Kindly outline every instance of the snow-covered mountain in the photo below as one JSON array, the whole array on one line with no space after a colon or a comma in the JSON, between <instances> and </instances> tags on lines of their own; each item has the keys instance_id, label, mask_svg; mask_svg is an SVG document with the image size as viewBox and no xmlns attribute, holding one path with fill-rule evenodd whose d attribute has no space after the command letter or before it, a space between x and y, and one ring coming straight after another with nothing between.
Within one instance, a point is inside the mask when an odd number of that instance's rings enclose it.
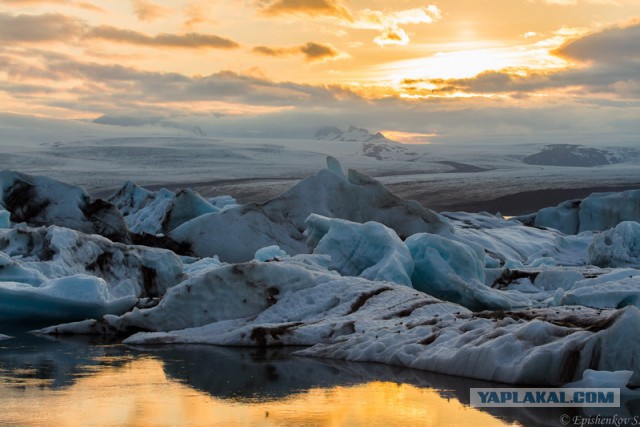
<instances>
[{"instance_id":1,"label":"snow-covered mountain","mask_svg":"<svg viewBox=\"0 0 640 427\"><path fill-rule=\"evenodd\" d=\"M315 133L314 138L318 140L339 141L366 142L396 142L387 138L380 132L373 134L367 130L362 128L358 128L354 126L350 126L347 130L342 130L337 127L330 126L321 128Z\"/></svg>"},{"instance_id":2,"label":"snow-covered mountain","mask_svg":"<svg viewBox=\"0 0 640 427\"><path fill-rule=\"evenodd\" d=\"M388 138L379 132L373 134L366 129L350 126L345 132L337 127L330 126L319 129L314 136L315 140L362 142L362 155L380 160L405 161L416 161L421 155L401 144Z\"/></svg>"}]
</instances>

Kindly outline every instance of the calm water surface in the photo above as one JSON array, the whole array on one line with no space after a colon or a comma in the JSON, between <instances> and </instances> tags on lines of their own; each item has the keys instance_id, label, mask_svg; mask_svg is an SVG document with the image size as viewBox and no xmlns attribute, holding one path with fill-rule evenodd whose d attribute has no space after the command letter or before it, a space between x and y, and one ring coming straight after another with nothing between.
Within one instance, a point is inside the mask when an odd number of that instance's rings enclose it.
<instances>
[{"instance_id":1,"label":"calm water surface","mask_svg":"<svg viewBox=\"0 0 640 427\"><path fill-rule=\"evenodd\" d=\"M469 387L493 386L491 384L375 364L354 363L295 357L290 354L294 349L282 349L265 352L254 349L235 349L201 346L131 348L115 343L93 342L86 339L52 339L32 336L22 331L8 332L6 328L0 331L16 338L0 341L0 425L41 426L51 425L158 426L188 425L197 426L416 426L452 426L559 425L558 418L564 411L503 410L489 414L468 406Z\"/></svg>"}]
</instances>

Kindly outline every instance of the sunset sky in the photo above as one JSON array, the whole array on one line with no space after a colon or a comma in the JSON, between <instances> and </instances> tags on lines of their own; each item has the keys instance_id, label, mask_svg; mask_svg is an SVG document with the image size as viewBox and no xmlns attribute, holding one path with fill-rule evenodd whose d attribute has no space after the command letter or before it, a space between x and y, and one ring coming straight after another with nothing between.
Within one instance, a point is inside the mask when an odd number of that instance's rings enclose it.
<instances>
[{"instance_id":1,"label":"sunset sky","mask_svg":"<svg viewBox=\"0 0 640 427\"><path fill-rule=\"evenodd\" d=\"M64 119L94 119L103 115L132 124L188 123L201 125L209 133L272 135L304 134L324 125L355 125L388 132L404 141L431 141L489 139L508 141L606 139L613 141L637 139L640 123L640 0L445 0L430 2L407 0L111 0L0 0L0 102L5 113Z\"/></svg>"}]
</instances>

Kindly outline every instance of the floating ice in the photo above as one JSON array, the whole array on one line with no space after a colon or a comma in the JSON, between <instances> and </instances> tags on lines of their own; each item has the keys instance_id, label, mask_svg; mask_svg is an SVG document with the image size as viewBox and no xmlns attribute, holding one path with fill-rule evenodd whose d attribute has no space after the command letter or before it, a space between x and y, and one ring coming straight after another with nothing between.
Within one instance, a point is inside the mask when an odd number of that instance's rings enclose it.
<instances>
[{"instance_id":1,"label":"floating ice","mask_svg":"<svg viewBox=\"0 0 640 427\"><path fill-rule=\"evenodd\" d=\"M194 343L224 345L261 346L304 345L313 347L299 351L299 355L385 363L449 374L502 382L547 385L558 385L581 378L585 369L634 371L631 385L640 384L640 343L633 338L640 324L640 312L634 306L621 310L599 310L577 307L563 307L512 312L494 311L474 313L458 305L441 301L408 287L352 277L343 277L293 261L268 263L253 262L222 267L170 290L163 302L155 308L133 311L119 317L107 316L108 324L115 330L123 331L144 329L164 332L138 333L124 341L128 344ZM77 332L96 330L99 324L93 323L46 328L43 333L65 333L69 328Z\"/></svg>"},{"instance_id":2,"label":"floating ice","mask_svg":"<svg viewBox=\"0 0 640 427\"><path fill-rule=\"evenodd\" d=\"M588 263L602 267L640 267L640 226L639 222L625 221L619 224L612 229L595 235L591 244L588 249Z\"/></svg>"},{"instance_id":3,"label":"floating ice","mask_svg":"<svg viewBox=\"0 0 640 427\"><path fill-rule=\"evenodd\" d=\"M63 320L68 321L89 318L98 318L106 314L121 314L131 309L138 299L132 296L128 296L117 298L110 293L109 287L105 281L94 276L82 275L76 275L47 281L36 287L24 283L10 282L0 282L0 320L6 321L25 320L31 321L54 320Z\"/></svg>"},{"instance_id":4,"label":"floating ice","mask_svg":"<svg viewBox=\"0 0 640 427\"><path fill-rule=\"evenodd\" d=\"M628 269L629 270L616 270L595 278L586 279L578 281L574 284L572 288L562 295L557 303L564 305L580 305L597 308L622 308L630 305L634 305L640 308L640 271Z\"/></svg>"},{"instance_id":5,"label":"floating ice","mask_svg":"<svg viewBox=\"0 0 640 427\"><path fill-rule=\"evenodd\" d=\"M414 263L410 251L393 230L379 223L371 222L360 224L344 220L327 218L319 215L311 214L306 221L306 233L308 237L308 245L313 248L313 253L328 255L332 258L329 268L347 276L357 276L378 281L387 281L410 286Z\"/></svg>"},{"instance_id":6,"label":"floating ice","mask_svg":"<svg viewBox=\"0 0 640 427\"><path fill-rule=\"evenodd\" d=\"M239 262L251 260L258 249L276 244L290 255L309 252L303 234L307 217L313 213L332 218L339 218L361 223L371 221L379 222L391 228L402 238L421 232L437 232L451 228L443 218L414 201L405 201L393 195L380 182L350 169L347 179L326 169L303 180L282 195L263 204L251 203L232 208L218 214L206 214L192 220L173 230L168 237L190 245L194 253L199 256L209 256L218 255L224 262Z\"/></svg>"},{"instance_id":7,"label":"floating ice","mask_svg":"<svg viewBox=\"0 0 640 427\"><path fill-rule=\"evenodd\" d=\"M602 231L614 227L624 221L640 221L640 190L631 190L617 193L594 193L582 200L575 200L564 202L555 207L543 209L532 216L520 217L524 220L533 220L534 225L540 227L551 227L568 234L575 234L587 231Z\"/></svg>"},{"instance_id":8,"label":"floating ice","mask_svg":"<svg viewBox=\"0 0 640 427\"><path fill-rule=\"evenodd\" d=\"M0 172L0 205L10 212L14 222L25 222L33 226L46 225L56 225L73 229L86 233L96 233L115 241L130 242L129 234L123 218L114 206L102 200L93 200L86 191L79 187L70 185L45 177L28 175L5 170Z\"/></svg>"}]
</instances>

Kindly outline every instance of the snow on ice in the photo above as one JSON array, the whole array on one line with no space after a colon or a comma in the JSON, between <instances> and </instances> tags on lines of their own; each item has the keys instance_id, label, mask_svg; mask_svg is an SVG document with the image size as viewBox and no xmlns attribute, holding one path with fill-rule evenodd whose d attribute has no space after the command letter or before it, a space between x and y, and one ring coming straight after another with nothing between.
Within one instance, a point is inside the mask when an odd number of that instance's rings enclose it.
<instances>
[{"instance_id":1,"label":"snow on ice","mask_svg":"<svg viewBox=\"0 0 640 427\"><path fill-rule=\"evenodd\" d=\"M207 200L193 191L150 191L128 182L107 201L92 200L84 190L49 179L5 171L0 174L0 306L3 319L64 323L39 330L45 334L114 334L130 345L180 343L252 346L302 345L298 355L378 362L487 380L521 384L558 385L574 381L617 382L640 386L640 344L635 338L640 327L640 226L637 222L640 191L598 194L513 220L485 213L434 213L416 202L401 200L374 179L350 169L346 174L337 159L329 158L326 169L299 182L287 192L267 202L238 205L230 195ZM179 255L165 248L135 245L131 243L181 248ZM629 371L625 374L590 373L589 369L600 371Z\"/></svg>"}]
</instances>

